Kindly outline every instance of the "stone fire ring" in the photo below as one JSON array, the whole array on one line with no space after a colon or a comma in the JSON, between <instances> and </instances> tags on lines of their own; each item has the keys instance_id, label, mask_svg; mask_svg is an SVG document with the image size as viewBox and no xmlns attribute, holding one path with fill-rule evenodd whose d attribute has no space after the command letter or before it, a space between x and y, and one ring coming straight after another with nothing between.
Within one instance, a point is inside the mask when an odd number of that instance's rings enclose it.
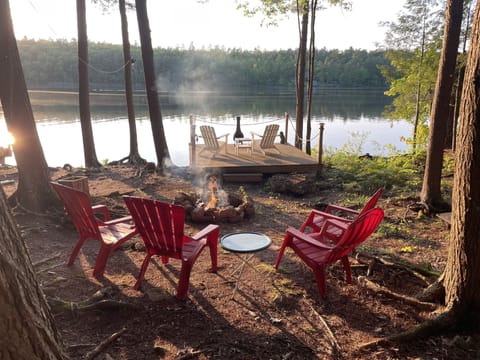
<instances>
[{"instance_id":1,"label":"stone fire ring","mask_svg":"<svg viewBox=\"0 0 480 360\"><path fill-rule=\"evenodd\" d=\"M212 223L219 223L224 222L233 223L237 223L254 216L255 212L254 204L252 199L246 195L238 193L228 193L228 205L216 207L215 208L205 209L205 205L202 200L199 194L195 193L191 193L179 192L175 198L174 203L183 206L185 209L186 217L197 223L207 222Z\"/></svg>"}]
</instances>

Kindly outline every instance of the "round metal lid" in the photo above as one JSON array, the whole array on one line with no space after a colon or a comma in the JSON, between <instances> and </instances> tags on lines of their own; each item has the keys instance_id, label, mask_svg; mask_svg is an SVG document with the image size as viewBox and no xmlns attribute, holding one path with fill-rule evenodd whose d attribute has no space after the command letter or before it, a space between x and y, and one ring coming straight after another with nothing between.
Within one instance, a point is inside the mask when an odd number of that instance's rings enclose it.
<instances>
[{"instance_id":1,"label":"round metal lid","mask_svg":"<svg viewBox=\"0 0 480 360\"><path fill-rule=\"evenodd\" d=\"M271 245L272 241L269 237L264 234L253 232L241 232L235 233L228 234L222 237L220 242L222 247L226 250L233 252L245 253L261 251L267 248Z\"/></svg>"}]
</instances>

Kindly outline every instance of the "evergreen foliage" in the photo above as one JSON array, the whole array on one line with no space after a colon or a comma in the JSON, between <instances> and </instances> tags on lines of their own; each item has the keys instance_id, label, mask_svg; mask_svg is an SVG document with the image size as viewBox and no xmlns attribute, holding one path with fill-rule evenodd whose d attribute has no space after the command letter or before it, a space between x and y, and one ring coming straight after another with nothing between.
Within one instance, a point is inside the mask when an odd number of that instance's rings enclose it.
<instances>
[{"instance_id":1,"label":"evergreen foliage","mask_svg":"<svg viewBox=\"0 0 480 360\"><path fill-rule=\"evenodd\" d=\"M160 92L196 91L213 91L222 92L239 89L278 92L295 92L295 76L296 50L266 51L216 48L202 49L192 48L187 49L183 48L154 48L155 68L157 72L157 82ZM18 41L18 45L27 82L29 89L70 90L78 90L77 40L37 40L23 39ZM316 53L315 87L348 88L387 88L386 82L378 67L388 65L389 61L384 57L385 51L376 51L356 50L351 48L344 51L320 49ZM122 45L99 43L89 43L90 86L93 91L98 90L121 91L124 86ZM133 69L134 90L144 91L144 83L140 47L136 45L131 48L132 57L135 62Z\"/></svg>"}]
</instances>

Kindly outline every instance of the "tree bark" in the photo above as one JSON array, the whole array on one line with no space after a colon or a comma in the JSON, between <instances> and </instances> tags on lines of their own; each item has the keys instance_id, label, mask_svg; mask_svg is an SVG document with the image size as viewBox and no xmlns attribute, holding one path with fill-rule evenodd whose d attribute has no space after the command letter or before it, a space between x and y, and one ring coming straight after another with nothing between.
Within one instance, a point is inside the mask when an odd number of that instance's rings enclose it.
<instances>
[{"instance_id":1,"label":"tree bark","mask_svg":"<svg viewBox=\"0 0 480 360\"><path fill-rule=\"evenodd\" d=\"M315 26L316 18L317 0L312 0L310 8L311 8L310 38L309 55L308 70L309 68L308 75L307 98L307 118L306 141L306 153L311 155L311 112L313 96L314 68L315 70Z\"/></svg>"},{"instance_id":2,"label":"tree bark","mask_svg":"<svg viewBox=\"0 0 480 360\"><path fill-rule=\"evenodd\" d=\"M13 148L18 170L18 186L14 198L18 204L27 209L37 212L41 212L58 202L49 184L50 179L47 165L37 131L18 50L13 28L8 0L0 0L0 55L0 97L8 130L16 140Z\"/></svg>"},{"instance_id":3,"label":"tree bark","mask_svg":"<svg viewBox=\"0 0 480 360\"><path fill-rule=\"evenodd\" d=\"M124 71L125 83L125 92L127 108L130 140L130 151L128 161L131 164L143 164L146 162L139 154L138 148L137 133L133 98L132 81L132 68L133 62L131 57L129 36L128 27L128 22L126 12L125 0L119 0L119 9L121 20L122 37L124 61L125 65Z\"/></svg>"},{"instance_id":4,"label":"tree bark","mask_svg":"<svg viewBox=\"0 0 480 360\"><path fill-rule=\"evenodd\" d=\"M0 187L0 359L6 360L59 359L64 359L68 358L62 346L61 340L45 298L38 284L27 249L7 205L5 195ZM4 4L8 1L0 0L0 6L3 14Z\"/></svg>"},{"instance_id":5,"label":"tree bark","mask_svg":"<svg viewBox=\"0 0 480 360\"><path fill-rule=\"evenodd\" d=\"M85 164L86 167L101 167L97 157L95 149L93 133L91 121L89 97L89 85L88 54L88 43L86 17L86 11L85 0L77 0L77 20L78 42L78 59L79 81L79 102L80 118L83 140Z\"/></svg>"},{"instance_id":6,"label":"tree bark","mask_svg":"<svg viewBox=\"0 0 480 360\"><path fill-rule=\"evenodd\" d=\"M137 16L140 37L142 57L144 68L144 72L147 96L151 124L157 160L157 169L163 171L166 161L170 159L164 131L163 122L158 95L154 65L154 59L147 8L146 4L146 0L135 0Z\"/></svg>"},{"instance_id":7,"label":"tree bark","mask_svg":"<svg viewBox=\"0 0 480 360\"><path fill-rule=\"evenodd\" d=\"M457 139L457 145L453 195L452 200L452 220L450 237L451 237L445 273L446 306L453 312L460 323L468 323L478 326L480 307L480 247L480 188L478 184L480 176L480 45L480 8L477 2L473 24L473 28L465 76L459 122L459 129Z\"/></svg>"},{"instance_id":8,"label":"tree bark","mask_svg":"<svg viewBox=\"0 0 480 360\"><path fill-rule=\"evenodd\" d=\"M306 5L296 11L301 12L301 20L300 43L297 57L296 78L296 120L295 139L294 143L297 148L301 150L303 146L303 127L304 107L305 85L306 52L308 30L309 8L307 1Z\"/></svg>"},{"instance_id":9,"label":"tree bark","mask_svg":"<svg viewBox=\"0 0 480 360\"><path fill-rule=\"evenodd\" d=\"M448 0L445 13L445 25L443 45L439 65L436 87L433 102L430 123L429 144L427 152L426 164L421 195L421 201L426 205L428 210L442 208L441 179L444 146L447 129L447 124L449 120L451 98L455 74L456 62L461 30L463 7L463 0Z\"/></svg>"}]
</instances>

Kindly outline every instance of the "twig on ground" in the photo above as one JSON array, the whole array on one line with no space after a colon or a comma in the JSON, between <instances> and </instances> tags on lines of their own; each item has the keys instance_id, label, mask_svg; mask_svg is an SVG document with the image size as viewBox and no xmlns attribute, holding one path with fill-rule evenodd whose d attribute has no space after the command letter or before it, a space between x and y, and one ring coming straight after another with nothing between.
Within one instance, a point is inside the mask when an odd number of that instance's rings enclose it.
<instances>
[{"instance_id":1,"label":"twig on ground","mask_svg":"<svg viewBox=\"0 0 480 360\"><path fill-rule=\"evenodd\" d=\"M37 267L41 265L59 257L60 257L61 253L59 251L51 256L38 261L32 264L34 266L32 267Z\"/></svg>"},{"instance_id":2,"label":"twig on ground","mask_svg":"<svg viewBox=\"0 0 480 360\"><path fill-rule=\"evenodd\" d=\"M204 351L198 350L196 351L186 351L184 354L183 352L173 359L178 360L184 360L192 358L202 353Z\"/></svg>"},{"instance_id":3,"label":"twig on ground","mask_svg":"<svg viewBox=\"0 0 480 360\"><path fill-rule=\"evenodd\" d=\"M124 333L125 333L127 329L123 327L123 329L111 335L94 348L91 352L87 353L84 358L85 360L89 360L93 359L106 349L109 345L117 339Z\"/></svg>"},{"instance_id":4,"label":"twig on ground","mask_svg":"<svg viewBox=\"0 0 480 360\"><path fill-rule=\"evenodd\" d=\"M113 300L102 300L92 303L76 302L72 302L66 301L56 298L46 298L54 314L55 313L60 313L64 311L79 311L102 310L109 310L128 309L139 310L141 306L134 304Z\"/></svg>"},{"instance_id":5,"label":"twig on ground","mask_svg":"<svg viewBox=\"0 0 480 360\"><path fill-rule=\"evenodd\" d=\"M56 268L61 266L66 264L65 263L63 260L62 262L55 264L47 268L43 269L37 271L37 274L44 272L49 271Z\"/></svg>"}]
</instances>

